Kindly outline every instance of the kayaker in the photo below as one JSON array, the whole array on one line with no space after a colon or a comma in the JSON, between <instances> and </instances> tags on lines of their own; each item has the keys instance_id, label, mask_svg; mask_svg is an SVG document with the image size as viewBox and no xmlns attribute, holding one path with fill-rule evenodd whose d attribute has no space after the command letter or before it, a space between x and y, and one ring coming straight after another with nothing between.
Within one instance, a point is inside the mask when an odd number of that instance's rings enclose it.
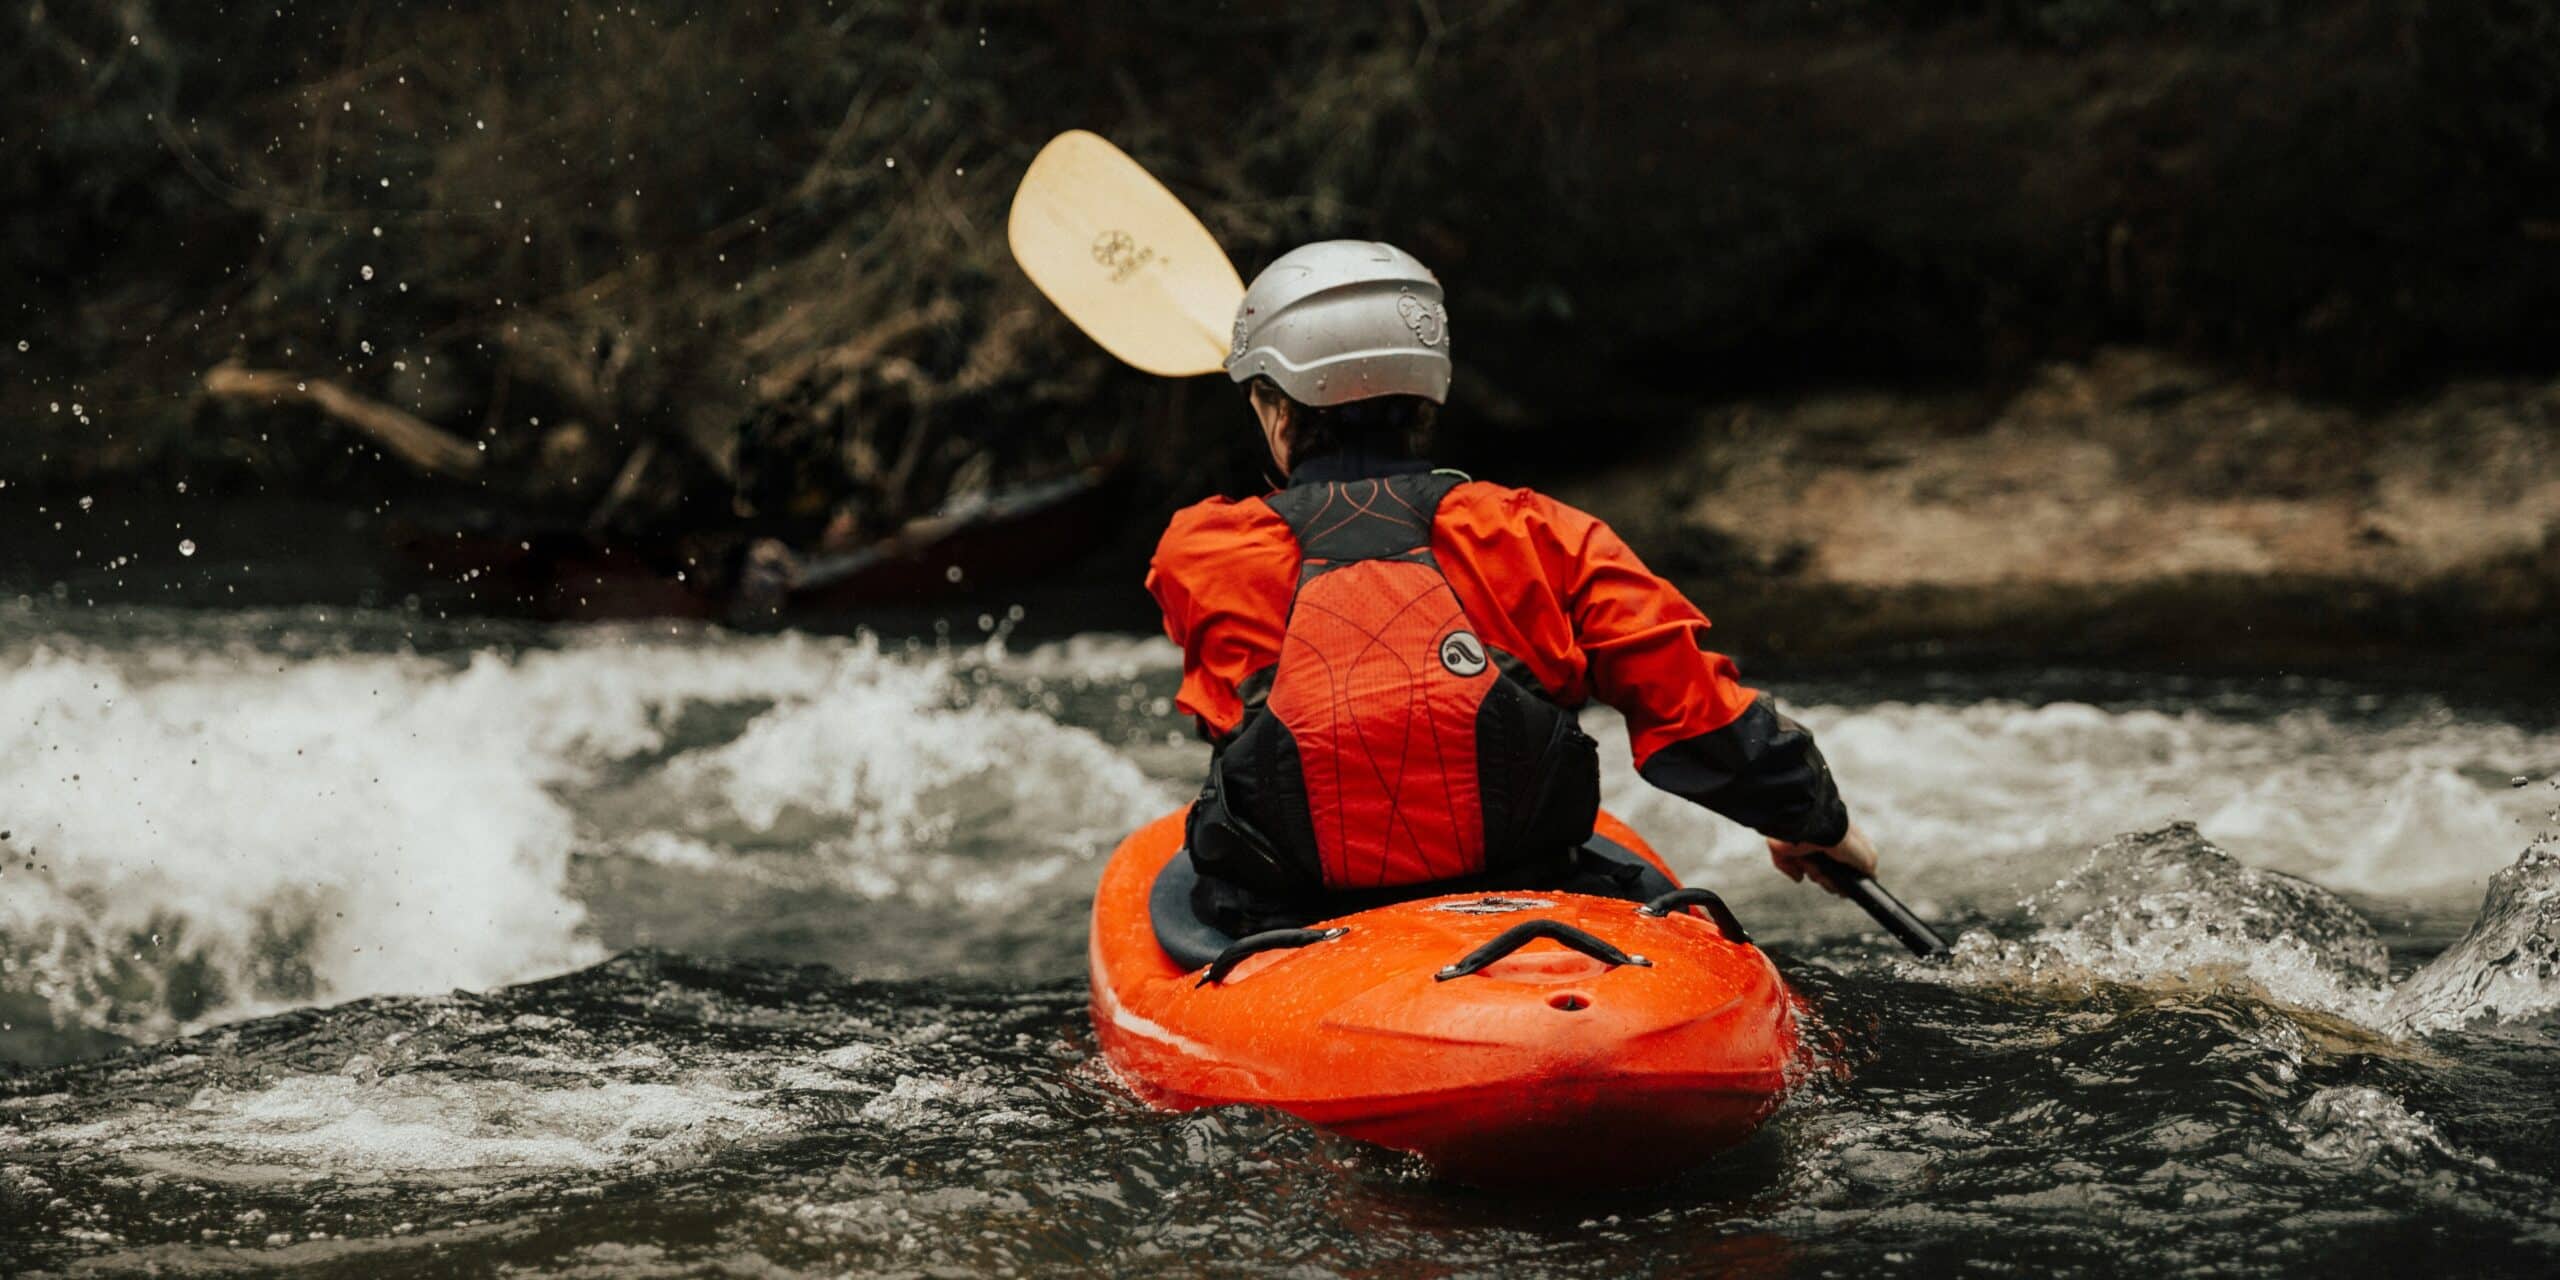
<instances>
[{"instance_id":1,"label":"kayaker","mask_svg":"<svg viewBox=\"0 0 2560 1280\"><path fill-rule=\"evenodd\" d=\"M1177 513L1153 557L1147 583L1185 660L1178 703L1213 745L1212 768L1186 828L1200 883L1192 905L1203 920L1233 935L1300 922L1403 897L1484 889L1611 889L1612 868L1583 853L1600 802L1596 750L1572 712L1594 698L1624 715L1641 777L1765 835L1776 868L1801 881L1819 852L1872 875L1878 855L1850 818L1811 734L1738 680L1733 662L1706 647L1707 618L1596 518L1535 491L1475 481L1426 461L1429 434L1452 377L1443 289L1421 262L1386 243L1328 240L1288 252L1255 278L1238 310L1226 371L1246 392L1284 486L1260 499L1210 499Z\"/></svg>"}]
</instances>

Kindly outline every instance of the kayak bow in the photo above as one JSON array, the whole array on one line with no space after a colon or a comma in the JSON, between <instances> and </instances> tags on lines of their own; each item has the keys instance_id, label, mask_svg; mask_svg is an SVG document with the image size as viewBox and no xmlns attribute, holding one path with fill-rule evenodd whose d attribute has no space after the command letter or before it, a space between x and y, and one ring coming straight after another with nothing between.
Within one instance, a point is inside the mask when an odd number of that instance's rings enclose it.
<instances>
[{"instance_id":1,"label":"kayak bow","mask_svg":"<svg viewBox=\"0 0 2560 1280\"><path fill-rule=\"evenodd\" d=\"M1241 1103L1273 1107L1348 1137L1419 1154L1442 1175L1477 1184L1620 1185L1648 1181L1697 1163L1750 1135L1785 1090L1799 1041L1791 992L1712 894L1691 889L1640 902L1546 891L1428 897L1231 943L1205 963L1184 935L1201 929L1167 879L1187 876L1179 812L1137 831L1113 854L1097 893L1091 939L1092 1011L1105 1058L1141 1098L1175 1110ZM1672 885L1665 867L1630 829L1603 814L1599 842L1644 862L1655 887ZM1195 954L1173 955L1165 937Z\"/></svg>"}]
</instances>

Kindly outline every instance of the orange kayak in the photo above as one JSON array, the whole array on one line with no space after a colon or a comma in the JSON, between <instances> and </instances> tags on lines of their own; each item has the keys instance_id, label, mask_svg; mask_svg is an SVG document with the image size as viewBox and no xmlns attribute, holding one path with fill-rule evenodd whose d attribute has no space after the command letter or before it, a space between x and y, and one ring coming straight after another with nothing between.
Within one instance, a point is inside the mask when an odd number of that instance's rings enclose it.
<instances>
[{"instance_id":1,"label":"orange kayak","mask_svg":"<svg viewBox=\"0 0 2560 1280\"><path fill-rule=\"evenodd\" d=\"M1747 1137L1778 1104L1799 1045L1793 997L1769 961L1711 895L1678 888L1659 858L1624 824L1604 813L1593 849L1632 863L1652 903L1553 891L1450 895L1403 902L1244 941L1218 936L1187 910L1191 872L1178 812L1134 832L1111 857L1096 895L1090 943L1092 1013L1105 1059L1141 1098L1173 1110L1242 1103L1275 1107L1335 1133L1421 1155L1443 1176L1484 1185L1620 1185L1652 1180L1695 1164Z\"/></svg>"}]
</instances>

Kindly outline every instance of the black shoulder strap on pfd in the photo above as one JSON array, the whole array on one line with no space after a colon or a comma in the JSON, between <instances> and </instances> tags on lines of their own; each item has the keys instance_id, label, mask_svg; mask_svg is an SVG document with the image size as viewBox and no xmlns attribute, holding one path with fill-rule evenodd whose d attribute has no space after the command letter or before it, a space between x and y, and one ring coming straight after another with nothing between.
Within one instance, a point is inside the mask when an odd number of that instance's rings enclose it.
<instances>
[{"instance_id":1,"label":"black shoulder strap on pfd","mask_svg":"<svg viewBox=\"0 0 2560 1280\"><path fill-rule=\"evenodd\" d=\"M1267 496L1265 500L1287 524L1299 543L1302 562L1300 585L1331 568L1372 560L1403 559L1437 566L1430 552L1432 526L1442 499L1467 478L1458 472L1443 471L1295 486Z\"/></svg>"}]
</instances>

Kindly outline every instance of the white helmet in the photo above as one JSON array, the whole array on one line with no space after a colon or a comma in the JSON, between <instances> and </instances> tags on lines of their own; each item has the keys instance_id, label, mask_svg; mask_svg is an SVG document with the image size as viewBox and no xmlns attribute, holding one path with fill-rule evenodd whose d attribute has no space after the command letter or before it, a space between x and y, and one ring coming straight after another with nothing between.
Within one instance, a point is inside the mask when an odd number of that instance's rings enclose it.
<instances>
[{"instance_id":1,"label":"white helmet","mask_svg":"<svg viewBox=\"0 0 2560 1280\"><path fill-rule=\"evenodd\" d=\"M1412 395L1444 404L1452 372L1448 326L1441 285L1413 256L1383 242L1336 240L1305 245L1278 258L1255 278L1238 309L1226 370L1236 383L1266 376L1297 402L1319 408L1388 395Z\"/></svg>"}]
</instances>

